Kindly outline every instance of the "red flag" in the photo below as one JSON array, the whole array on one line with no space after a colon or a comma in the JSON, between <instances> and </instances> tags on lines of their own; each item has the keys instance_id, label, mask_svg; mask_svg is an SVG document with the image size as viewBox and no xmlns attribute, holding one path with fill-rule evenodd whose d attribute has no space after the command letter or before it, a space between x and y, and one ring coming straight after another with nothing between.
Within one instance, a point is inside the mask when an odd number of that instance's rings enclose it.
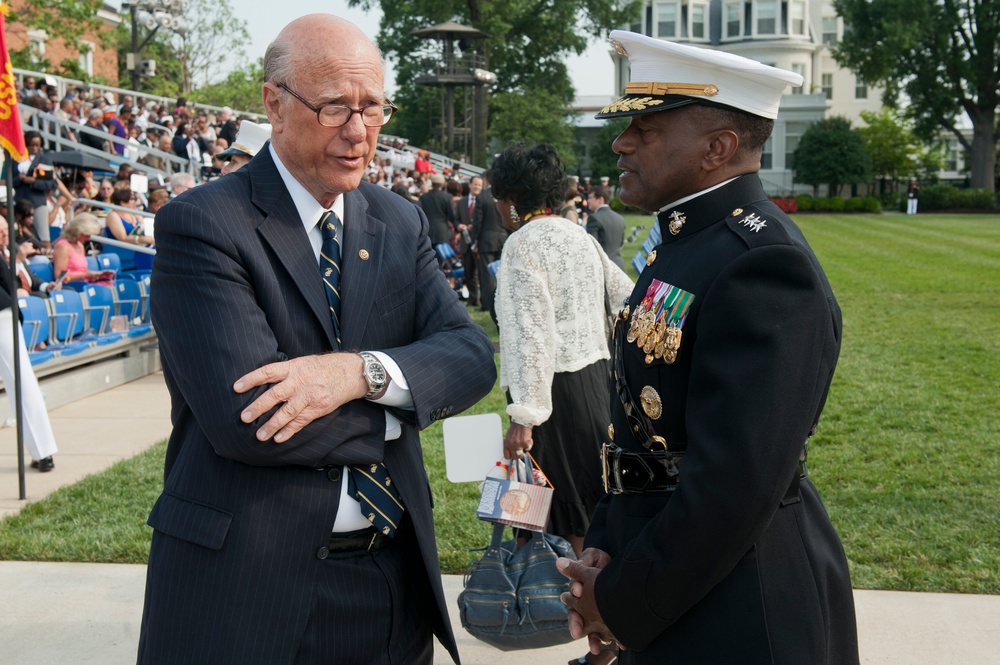
<instances>
[{"instance_id":1,"label":"red flag","mask_svg":"<svg viewBox=\"0 0 1000 665\"><path fill-rule=\"evenodd\" d=\"M5 21L8 10L7 3L0 3L0 145L17 161L25 161L28 157L19 113L16 87L5 39Z\"/></svg>"}]
</instances>

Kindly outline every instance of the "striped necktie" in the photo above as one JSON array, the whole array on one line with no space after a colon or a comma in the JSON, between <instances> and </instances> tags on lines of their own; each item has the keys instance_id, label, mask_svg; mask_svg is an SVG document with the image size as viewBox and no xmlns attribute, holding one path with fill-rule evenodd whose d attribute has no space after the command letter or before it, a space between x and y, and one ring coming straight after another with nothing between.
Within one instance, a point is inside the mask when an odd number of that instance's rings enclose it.
<instances>
[{"instance_id":1,"label":"striped necktie","mask_svg":"<svg viewBox=\"0 0 1000 665\"><path fill-rule=\"evenodd\" d=\"M319 263L328 302L338 351L341 343L340 326L340 272L341 248L337 228L340 224L336 214L331 211L325 211L319 222L322 239Z\"/></svg>"},{"instance_id":2,"label":"striped necktie","mask_svg":"<svg viewBox=\"0 0 1000 665\"><path fill-rule=\"evenodd\" d=\"M352 466L348 478L348 493L359 501L364 515L381 532L390 536L394 535L404 512L404 507L384 464L380 462L363 465ZM340 271L341 249L338 230L342 225L334 212L325 211L319 222L322 239L319 262L334 329L338 350L341 344L340 325Z\"/></svg>"}]
</instances>

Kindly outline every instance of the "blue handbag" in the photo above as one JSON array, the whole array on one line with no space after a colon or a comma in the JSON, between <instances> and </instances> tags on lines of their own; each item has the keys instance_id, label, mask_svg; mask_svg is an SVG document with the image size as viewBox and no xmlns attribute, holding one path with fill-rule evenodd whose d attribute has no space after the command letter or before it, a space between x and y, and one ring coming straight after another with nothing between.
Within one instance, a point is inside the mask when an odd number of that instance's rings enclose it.
<instances>
[{"instance_id":1,"label":"blue handbag","mask_svg":"<svg viewBox=\"0 0 1000 665\"><path fill-rule=\"evenodd\" d=\"M501 541L505 528L503 524L495 524L491 541L482 558L471 563L464 576L464 590L458 597L461 625L474 637L504 651L547 647L574 641L568 629L568 609L560 599L560 594L569 590L569 579L556 570L556 559L561 556L576 560L575 554L568 541L558 536L531 531L531 539L519 548L516 540Z\"/></svg>"}]
</instances>

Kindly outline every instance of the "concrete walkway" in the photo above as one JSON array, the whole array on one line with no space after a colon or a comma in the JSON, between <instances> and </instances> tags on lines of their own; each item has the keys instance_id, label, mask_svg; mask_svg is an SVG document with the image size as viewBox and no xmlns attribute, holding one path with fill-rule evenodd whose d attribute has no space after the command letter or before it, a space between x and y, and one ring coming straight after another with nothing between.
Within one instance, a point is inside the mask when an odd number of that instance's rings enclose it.
<instances>
[{"instance_id":1,"label":"concrete walkway","mask_svg":"<svg viewBox=\"0 0 1000 665\"><path fill-rule=\"evenodd\" d=\"M145 567L138 565L12 562L0 562L0 662L21 665L48 665L70 661L77 665L122 665L134 663L142 604ZM1000 665L1000 596L855 591L862 661L866 665L913 665L949 663L968 665ZM60 448L54 471L45 475L28 469L27 486L29 500L38 500L51 491L137 453L169 434L169 399L160 373L55 410L50 414ZM520 665L525 662L559 665L583 653L582 642L526 653L500 652L470 637L459 627L455 602L462 585L461 576L445 575L444 586L465 665ZM13 428L0 429L0 510L4 514L16 513L25 502L18 501ZM435 665L451 663L443 649L437 647Z\"/></svg>"}]
</instances>

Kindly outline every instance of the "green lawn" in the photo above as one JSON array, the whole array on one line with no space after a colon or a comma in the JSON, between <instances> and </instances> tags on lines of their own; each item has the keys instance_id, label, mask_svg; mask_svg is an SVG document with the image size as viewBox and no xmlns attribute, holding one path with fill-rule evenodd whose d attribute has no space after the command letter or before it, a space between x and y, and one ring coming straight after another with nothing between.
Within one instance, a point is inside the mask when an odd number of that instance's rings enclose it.
<instances>
[{"instance_id":1,"label":"green lawn","mask_svg":"<svg viewBox=\"0 0 1000 665\"><path fill-rule=\"evenodd\" d=\"M828 273L844 312L844 341L840 362L820 429L810 448L810 470L846 546L856 588L1000 594L1000 390L1000 216L802 215L797 218ZM144 562L151 532L143 523L160 486L163 444L27 507L18 515L0 522L0 559ZM422 434L432 484L442 565L445 572L460 573L476 555L467 550L485 545L490 528L473 517L478 495L474 484L452 485L445 478L441 429L439 423ZM498 387L471 412L503 412L504 400ZM629 217L629 224L647 226L623 252L628 261L648 230L652 217ZM475 311L474 318L496 339L496 328L486 315Z\"/></svg>"}]
</instances>

